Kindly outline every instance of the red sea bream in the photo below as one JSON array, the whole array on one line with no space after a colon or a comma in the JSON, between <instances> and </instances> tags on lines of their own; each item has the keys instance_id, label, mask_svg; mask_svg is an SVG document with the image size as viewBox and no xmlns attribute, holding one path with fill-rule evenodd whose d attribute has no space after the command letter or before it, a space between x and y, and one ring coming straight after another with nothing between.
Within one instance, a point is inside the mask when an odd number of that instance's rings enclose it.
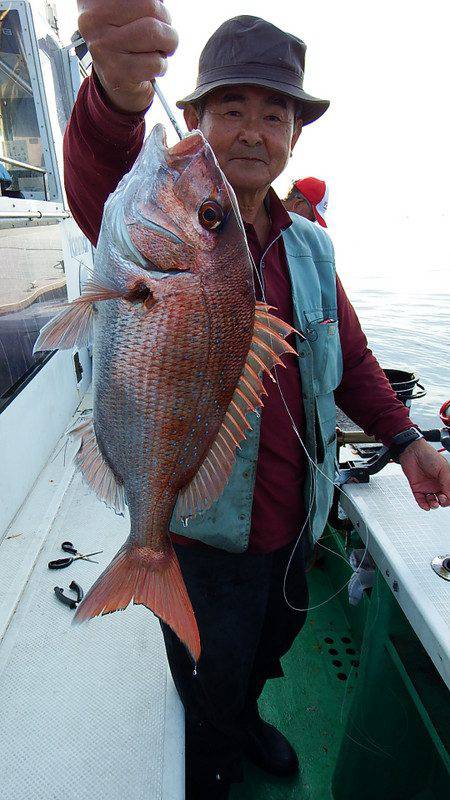
<instances>
[{"instance_id":1,"label":"red sea bream","mask_svg":"<svg viewBox=\"0 0 450 800\"><path fill-rule=\"evenodd\" d=\"M283 352L294 352L284 339L293 330L255 299L252 262L234 194L201 132L194 132L170 149L166 147L164 129L156 125L133 168L106 203L93 274L81 294L41 331L35 350L93 345L93 416L78 423L71 433L80 440L76 462L98 497L121 514L128 505L131 524L129 537L77 609L76 618L80 620L126 608L131 601L147 606L176 632L197 662L201 653L196 621L169 534L172 512L186 519L211 506L219 498L233 468L237 448L246 435L248 413L262 404L262 375L278 363Z\"/></svg>"}]
</instances>

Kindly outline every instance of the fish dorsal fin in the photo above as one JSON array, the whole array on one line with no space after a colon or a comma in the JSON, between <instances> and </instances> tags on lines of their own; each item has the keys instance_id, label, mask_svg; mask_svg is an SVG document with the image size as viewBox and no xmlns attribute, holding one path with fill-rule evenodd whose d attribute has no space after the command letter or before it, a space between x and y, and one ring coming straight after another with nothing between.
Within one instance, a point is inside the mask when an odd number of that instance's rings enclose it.
<instances>
[{"instance_id":1,"label":"fish dorsal fin","mask_svg":"<svg viewBox=\"0 0 450 800\"><path fill-rule=\"evenodd\" d=\"M246 436L246 430L251 428L247 418L248 414L263 406L262 397L267 394L261 379L262 372L270 373L275 364L284 365L280 357L285 353L296 354L295 350L285 341L285 337L295 331L291 326L270 313L271 307L257 301L256 306L253 337L244 368L219 431L194 478L179 493L175 510L177 518L188 518L211 507L223 492L234 465L237 449Z\"/></svg>"},{"instance_id":2,"label":"fish dorsal fin","mask_svg":"<svg viewBox=\"0 0 450 800\"><path fill-rule=\"evenodd\" d=\"M79 442L79 448L75 457L75 464L81 472L86 482L95 493L99 499L118 514L123 515L125 510L125 500L124 485L114 473L105 460L100 450L94 429L93 418L89 416L80 421L67 431L68 435Z\"/></svg>"}]
</instances>

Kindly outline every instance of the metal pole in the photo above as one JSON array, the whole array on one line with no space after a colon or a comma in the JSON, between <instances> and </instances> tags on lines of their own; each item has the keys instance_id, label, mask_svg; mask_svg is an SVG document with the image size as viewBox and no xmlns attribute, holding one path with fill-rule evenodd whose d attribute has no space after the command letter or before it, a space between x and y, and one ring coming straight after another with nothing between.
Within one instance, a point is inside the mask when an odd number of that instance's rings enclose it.
<instances>
[{"instance_id":1,"label":"metal pole","mask_svg":"<svg viewBox=\"0 0 450 800\"><path fill-rule=\"evenodd\" d=\"M4 60L0 58L0 69L12 80L29 94L32 95L32 87L11 68Z\"/></svg>"},{"instance_id":2,"label":"metal pole","mask_svg":"<svg viewBox=\"0 0 450 800\"><path fill-rule=\"evenodd\" d=\"M34 166L30 164L13 159L6 156L0 156L0 162L9 164L16 167L26 169L40 173L45 175L48 171L40 167Z\"/></svg>"},{"instance_id":3,"label":"metal pole","mask_svg":"<svg viewBox=\"0 0 450 800\"><path fill-rule=\"evenodd\" d=\"M177 134L181 141L185 135L179 126L177 121L166 100L155 80L152 82L154 90L159 99L171 122Z\"/></svg>"},{"instance_id":4,"label":"metal pole","mask_svg":"<svg viewBox=\"0 0 450 800\"><path fill-rule=\"evenodd\" d=\"M23 211L6 211L0 210L0 219L46 219L64 219L68 218L72 215L67 212L49 212L49 213L37 211L31 211L27 212Z\"/></svg>"}]
</instances>

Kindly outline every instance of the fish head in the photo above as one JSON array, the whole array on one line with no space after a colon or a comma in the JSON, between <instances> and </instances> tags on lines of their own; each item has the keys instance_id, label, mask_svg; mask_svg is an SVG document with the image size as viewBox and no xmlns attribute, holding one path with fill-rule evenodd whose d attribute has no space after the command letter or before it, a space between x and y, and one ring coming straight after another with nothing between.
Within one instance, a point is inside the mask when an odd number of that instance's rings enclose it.
<instances>
[{"instance_id":1,"label":"fish head","mask_svg":"<svg viewBox=\"0 0 450 800\"><path fill-rule=\"evenodd\" d=\"M152 269L169 270L188 270L193 273L214 269L219 251L232 249L236 260L236 248L251 273L250 257L244 229L235 195L219 166L210 146L200 131L194 131L172 147L167 147L164 127L157 124L148 138L123 190L125 224L131 241L141 255L151 263Z\"/></svg>"}]
</instances>

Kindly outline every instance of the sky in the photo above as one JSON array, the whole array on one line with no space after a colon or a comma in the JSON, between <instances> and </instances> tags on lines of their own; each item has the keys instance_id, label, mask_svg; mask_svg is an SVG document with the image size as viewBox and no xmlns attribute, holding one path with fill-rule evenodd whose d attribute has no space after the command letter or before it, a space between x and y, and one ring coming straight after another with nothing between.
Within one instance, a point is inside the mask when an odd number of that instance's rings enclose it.
<instances>
[{"instance_id":1,"label":"sky","mask_svg":"<svg viewBox=\"0 0 450 800\"><path fill-rule=\"evenodd\" d=\"M447 275L446 292L450 292L448 279L450 266L449 207L450 162L449 155L450 132L448 42L450 7L448 0L379 0L374 4L357 0L322 0L309 4L294 0L227 0L227 4L198 1L173 0L166 3L181 43L159 85L173 109L177 100L194 89L199 55L210 34L226 19L239 14L258 15L302 38L307 45L304 87L308 93L332 101L324 117L304 129L287 168L274 186L282 197L293 179L313 175L328 181L330 197L327 221L335 247L338 270L346 283L354 286L362 276L383 275L394 289L400 290L406 281L416 292ZM76 0L59 0L61 38L68 42L77 20ZM160 121L170 127L156 100L147 118L148 126ZM176 135L169 131L169 141L176 141Z\"/></svg>"}]
</instances>

